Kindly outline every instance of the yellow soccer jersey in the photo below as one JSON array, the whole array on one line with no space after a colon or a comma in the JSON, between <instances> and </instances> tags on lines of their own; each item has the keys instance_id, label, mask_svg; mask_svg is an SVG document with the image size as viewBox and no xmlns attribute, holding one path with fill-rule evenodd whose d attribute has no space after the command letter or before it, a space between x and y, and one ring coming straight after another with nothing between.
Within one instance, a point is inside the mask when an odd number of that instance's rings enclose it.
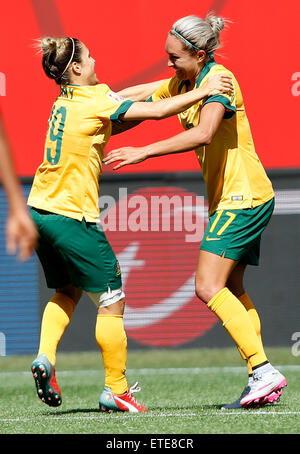
<instances>
[{"instance_id":1,"label":"yellow soccer jersey","mask_svg":"<svg viewBox=\"0 0 300 454\"><path fill-rule=\"evenodd\" d=\"M178 115L180 122L185 129L189 129L199 124L202 106L210 102L221 102L225 108L224 118L219 127L210 145L200 147L195 150L198 160L202 169L207 191L210 215L218 209L240 209L258 206L270 200L274 195L272 185L256 153L246 113L240 88L233 74L228 70L211 59L203 68L198 79L196 86L203 86L209 76L217 72L225 72L232 76L234 87L234 92L232 96L222 94L210 97L202 100L184 112ZM149 100L155 101L185 92L187 81L181 81L176 76L164 82Z\"/></svg>"},{"instance_id":2,"label":"yellow soccer jersey","mask_svg":"<svg viewBox=\"0 0 300 454\"><path fill-rule=\"evenodd\" d=\"M99 181L102 171L102 161L104 154L104 148L111 135L111 120L118 120L120 115L126 112L132 103L112 92L106 84L98 84L94 86L62 86L60 94L54 103L49 120L49 125L46 138L43 163L37 168L27 205L79 220L85 218L87 222L96 222L99 217L98 201L99 197Z\"/></svg>"}]
</instances>

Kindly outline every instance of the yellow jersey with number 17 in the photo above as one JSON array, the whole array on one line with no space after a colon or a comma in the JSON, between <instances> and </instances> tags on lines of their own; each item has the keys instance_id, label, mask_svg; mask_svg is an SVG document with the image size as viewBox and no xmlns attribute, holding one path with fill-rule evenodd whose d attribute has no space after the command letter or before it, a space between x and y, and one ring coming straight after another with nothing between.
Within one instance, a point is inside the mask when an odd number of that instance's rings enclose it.
<instances>
[{"instance_id":1,"label":"yellow jersey with number 17","mask_svg":"<svg viewBox=\"0 0 300 454\"><path fill-rule=\"evenodd\" d=\"M102 171L102 161L104 154L104 148L111 135L111 120L118 121L120 116L128 110L133 102L116 95L106 84L99 84L92 86L76 86L72 85L62 86L60 94L54 103L49 120L49 125L46 138L43 163L37 169L28 201L28 205L54 213L80 220L84 218L88 222L96 222L99 217L99 181Z\"/></svg>"},{"instance_id":2,"label":"yellow jersey with number 17","mask_svg":"<svg viewBox=\"0 0 300 454\"><path fill-rule=\"evenodd\" d=\"M209 76L218 72L225 72L233 78L234 92L231 96L225 94L213 96L202 100L177 116L185 130L199 125L202 107L209 102L219 102L225 106L224 118L210 144L206 146L199 147L195 150L198 160L203 172L203 176L206 186L210 215L218 209L241 209L259 206L274 197L272 185L256 153L248 120L246 114L241 90L233 74L223 66L218 64L212 58L204 66L196 83L196 87L202 86L206 83ZM150 100L154 101L186 92L188 81L182 81L176 76L164 82L152 96Z\"/></svg>"}]
</instances>

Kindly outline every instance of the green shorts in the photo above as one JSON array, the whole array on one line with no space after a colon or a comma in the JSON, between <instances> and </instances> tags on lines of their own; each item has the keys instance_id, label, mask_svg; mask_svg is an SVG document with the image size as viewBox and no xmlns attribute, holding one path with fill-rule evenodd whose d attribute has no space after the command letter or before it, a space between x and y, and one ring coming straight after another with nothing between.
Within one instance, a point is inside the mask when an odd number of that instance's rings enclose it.
<instances>
[{"instance_id":1,"label":"green shorts","mask_svg":"<svg viewBox=\"0 0 300 454\"><path fill-rule=\"evenodd\" d=\"M201 243L200 249L243 263L251 265L258 265L259 261L261 236L269 221L273 212L274 206L274 198L269 201L255 208L232 210L217 210L210 218Z\"/></svg>"},{"instance_id":2,"label":"green shorts","mask_svg":"<svg viewBox=\"0 0 300 454\"><path fill-rule=\"evenodd\" d=\"M48 287L58 289L70 284L74 286L90 292L101 292L109 290L107 289L115 290L122 287L121 273L118 261L103 231L94 223L87 223L84 219L80 221L63 216L32 208L30 212L39 232L39 244L37 249L37 253L43 268Z\"/></svg>"}]
</instances>

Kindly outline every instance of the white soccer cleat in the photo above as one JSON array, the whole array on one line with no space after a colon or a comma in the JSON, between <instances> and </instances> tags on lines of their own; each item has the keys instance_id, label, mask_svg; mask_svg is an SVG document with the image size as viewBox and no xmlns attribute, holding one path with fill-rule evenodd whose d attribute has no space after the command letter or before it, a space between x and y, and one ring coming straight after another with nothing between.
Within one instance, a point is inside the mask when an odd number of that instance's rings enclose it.
<instances>
[{"instance_id":1,"label":"white soccer cleat","mask_svg":"<svg viewBox=\"0 0 300 454\"><path fill-rule=\"evenodd\" d=\"M270 371L263 373L253 370L253 381L249 388L249 392L242 397L240 403L243 408L248 408L259 407L268 403L272 403L272 397L278 395L280 396L283 388L287 386L286 378L276 369L272 368ZM275 397L273 401L279 400Z\"/></svg>"}]
</instances>

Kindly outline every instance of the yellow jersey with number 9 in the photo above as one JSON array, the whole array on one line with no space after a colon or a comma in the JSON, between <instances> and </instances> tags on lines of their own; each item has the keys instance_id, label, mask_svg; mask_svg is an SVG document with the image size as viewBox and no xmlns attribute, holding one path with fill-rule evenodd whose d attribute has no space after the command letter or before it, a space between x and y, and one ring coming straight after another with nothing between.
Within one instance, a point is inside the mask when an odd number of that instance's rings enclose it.
<instances>
[{"instance_id":1,"label":"yellow jersey with number 9","mask_svg":"<svg viewBox=\"0 0 300 454\"><path fill-rule=\"evenodd\" d=\"M60 94L54 103L49 120L49 125L46 138L43 163L37 169L27 204L33 207L79 220L84 218L88 222L96 222L99 217L99 181L102 171L102 161L104 154L104 148L111 135L111 120L118 121L119 117L128 110L133 102L116 95L106 84L98 84L93 86L62 86Z\"/></svg>"},{"instance_id":2,"label":"yellow jersey with number 9","mask_svg":"<svg viewBox=\"0 0 300 454\"><path fill-rule=\"evenodd\" d=\"M196 87L202 86L206 83L209 76L218 72L225 72L233 78L234 92L230 96L225 94L213 96L202 100L177 116L185 129L189 129L199 125L202 107L210 102L221 102L225 108L224 117L211 143L206 146L199 147L195 150L198 160L203 172L203 176L206 186L210 215L218 209L239 209L255 207L267 202L275 196L272 185L256 153L248 120L246 114L241 90L233 74L223 66L218 64L212 58L204 66L196 83ZM176 76L164 82L152 96L150 100L154 101L186 92L188 81L182 81Z\"/></svg>"}]
</instances>

